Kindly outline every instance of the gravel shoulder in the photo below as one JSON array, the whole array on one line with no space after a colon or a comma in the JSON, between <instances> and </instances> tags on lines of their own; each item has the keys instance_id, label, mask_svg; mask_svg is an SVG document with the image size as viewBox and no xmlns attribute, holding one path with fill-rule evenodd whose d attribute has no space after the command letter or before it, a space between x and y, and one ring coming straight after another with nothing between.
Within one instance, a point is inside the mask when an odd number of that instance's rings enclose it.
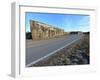
<instances>
[{"instance_id":1,"label":"gravel shoulder","mask_svg":"<svg viewBox=\"0 0 100 80\"><path fill-rule=\"evenodd\" d=\"M32 67L37 66L52 66L67 65L78 65L89 64L90 62L89 57L90 59L89 52L89 35L85 35L84 37L71 45L67 47L66 47L63 49L57 52L53 55L49 57L48 57L45 59L36 63L37 64L32 65Z\"/></svg>"}]
</instances>

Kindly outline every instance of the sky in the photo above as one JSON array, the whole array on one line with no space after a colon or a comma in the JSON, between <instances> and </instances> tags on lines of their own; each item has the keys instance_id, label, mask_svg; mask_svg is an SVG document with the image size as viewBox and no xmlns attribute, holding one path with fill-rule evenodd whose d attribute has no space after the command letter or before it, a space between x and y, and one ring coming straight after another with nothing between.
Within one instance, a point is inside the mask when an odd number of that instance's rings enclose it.
<instances>
[{"instance_id":1,"label":"sky","mask_svg":"<svg viewBox=\"0 0 100 80\"><path fill-rule=\"evenodd\" d=\"M26 32L30 32L30 20L34 20L47 24L60 28L65 30L64 31L68 32L73 31L81 31L86 32L91 30L89 30L90 28L89 24L90 20L90 16L89 15L85 15L73 14L60 14L56 13L58 14L52 13L40 13L30 12L26 12L25 15L25 22Z\"/></svg>"}]
</instances>

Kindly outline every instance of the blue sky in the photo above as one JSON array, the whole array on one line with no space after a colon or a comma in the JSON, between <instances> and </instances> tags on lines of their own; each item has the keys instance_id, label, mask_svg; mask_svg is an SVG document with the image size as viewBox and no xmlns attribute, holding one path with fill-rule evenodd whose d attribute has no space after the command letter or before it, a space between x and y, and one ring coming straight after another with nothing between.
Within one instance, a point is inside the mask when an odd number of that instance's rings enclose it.
<instances>
[{"instance_id":1,"label":"blue sky","mask_svg":"<svg viewBox=\"0 0 100 80\"><path fill-rule=\"evenodd\" d=\"M30 20L34 20L42 22L47 24L52 25L59 28L63 29L67 32L72 31L82 31L86 32L87 31L91 31L89 30L90 28L89 24L90 20L90 16L88 15L80 15L76 14L78 15L74 14L58 14L44 13L38 13L30 12L26 12L25 21L26 32L30 32Z\"/></svg>"}]
</instances>

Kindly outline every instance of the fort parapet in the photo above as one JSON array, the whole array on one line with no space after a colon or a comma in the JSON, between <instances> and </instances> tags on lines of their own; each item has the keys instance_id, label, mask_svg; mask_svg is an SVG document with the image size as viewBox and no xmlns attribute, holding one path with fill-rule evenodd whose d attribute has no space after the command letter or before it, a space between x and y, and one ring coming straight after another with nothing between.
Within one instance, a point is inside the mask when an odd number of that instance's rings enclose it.
<instances>
[{"instance_id":1,"label":"fort parapet","mask_svg":"<svg viewBox=\"0 0 100 80\"><path fill-rule=\"evenodd\" d=\"M48 25L44 23L38 22L39 21L30 20L30 28L32 35L32 39L34 40L47 39L56 37L63 36L65 32L64 31L63 29L58 28L51 25Z\"/></svg>"}]
</instances>

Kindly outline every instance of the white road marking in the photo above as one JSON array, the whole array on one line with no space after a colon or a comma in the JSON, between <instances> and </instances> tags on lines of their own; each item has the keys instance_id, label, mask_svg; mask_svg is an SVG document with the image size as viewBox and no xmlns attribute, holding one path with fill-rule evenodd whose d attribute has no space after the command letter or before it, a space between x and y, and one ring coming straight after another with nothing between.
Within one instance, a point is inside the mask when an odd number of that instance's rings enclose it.
<instances>
[{"instance_id":1,"label":"white road marking","mask_svg":"<svg viewBox=\"0 0 100 80\"><path fill-rule=\"evenodd\" d=\"M78 39L76 39L64 46L50 53L45 56L40 58L41 59L37 59L37 60L30 63L25 66L27 67L32 66L34 64L46 58L55 53L68 46L80 39L79 37Z\"/></svg>"}]
</instances>

